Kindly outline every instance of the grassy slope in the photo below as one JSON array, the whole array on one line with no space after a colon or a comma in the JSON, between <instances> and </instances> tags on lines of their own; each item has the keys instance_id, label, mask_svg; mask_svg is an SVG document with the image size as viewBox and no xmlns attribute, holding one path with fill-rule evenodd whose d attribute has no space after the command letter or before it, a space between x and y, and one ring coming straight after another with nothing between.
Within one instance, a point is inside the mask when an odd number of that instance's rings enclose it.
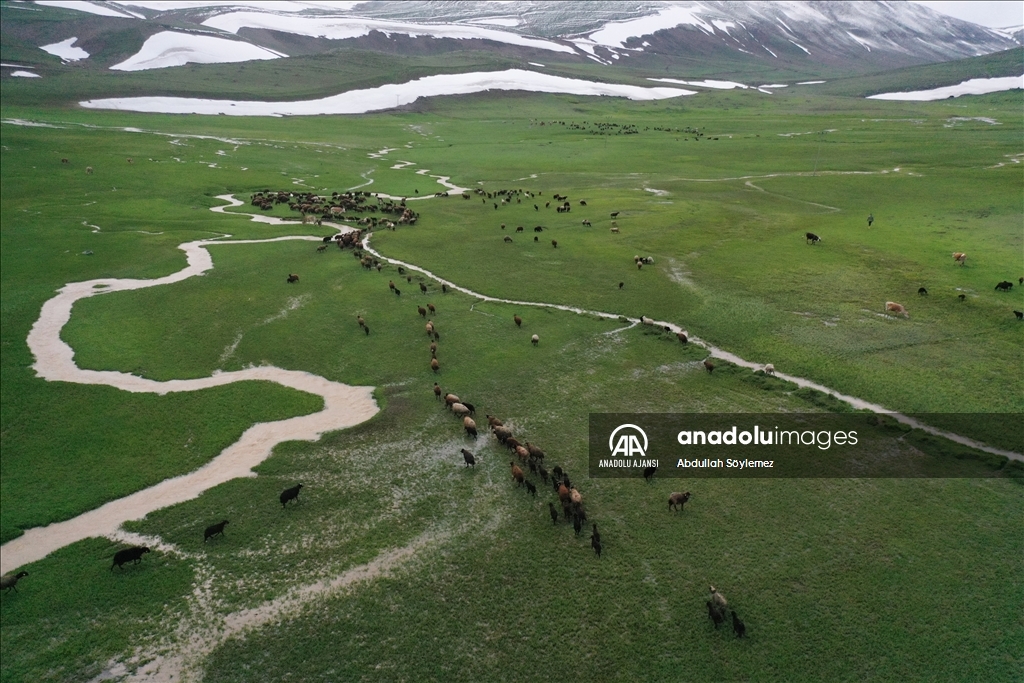
<instances>
[{"instance_id":1,"label":"grassy slope","mask_svg":"<svg viewBox=\"0 0 1024 683\"><path fill-rule=\"evenodd\" d=\"M838 79L827 84L822 90L831 94L854 96L867 96L885 92L923 90L952 85L971 78L991 78L1021 75L1024 71L1024 46L1004 51L951 62L910 67L879 73Z\"/></svg>"},{"instance_id":2,"label":"grassy slope","mask_svg":"<svg viewBox=\"0 0 1024 683\"><path fill-rule=\"evenodd\" d=\"M209 214L215 193L290 186L294 177L340 190L371 169L378 188L404 194L433 191L423 178L365 157L387 145L401 148L391 155L490 189L517 186L587 198L596 226L584 233L581 210L541 218L559 244L501 244L497 222L535 224L531 205L493 209L474 200L427 201L418 227L377 236L375 246L491 294L551 300L674 319L724 347L903 409L1019 411L1019 326L1006 314L1021 294L995 295L990 284L1019 270L1019 166L985 169L1019 150L1019 96L995 96L951 103L904 105L722 94L696 100L645 105L562 97L480 96L423 106L424 113L354 117L326 130L317 121L194 119L3 107L8 116L263 139L248 145L77 128L54 130L5 127L2 199L4 524L11 508L7 483L30 472L48 482L41 511L61 497L62 471L38 466L39 456L82 441L76 424L40 406L67 405L83 422L152 442L160 471L179 469L181 433L163 438L168 418L192 429L224 399L238 406L207 436L208 452L266 410L289 415L316 408L306 397L283 393L267 405L263 387L237 387L190 412L169 398L147 402L106 389L50 385L32 378L24 338L43 301L64 282L102 276L154 278L184 265L175 244L220 230L247 238L288 232ZM382 418L314 445L284 445L253 480L235 481L132 526L178 544L192 559L148 558L142 567L179 583L146 582L140 604L169 606L131 641L145 643L183 615L190 567L213 571L216 600L223 610L260 604L299 582L334 574L432 529L449 532L404 575L312 608L308 615L225 646L209 661L208 680L279 679L290 669L307 678L373 676L377 664L401 677L480 679L504 670L510 679L586 676L657 680L685 670L697 678L913 679L1010 680L1020 671L1020 624L1005 606L1021 601L1021 488L1005 481L667 482L583 481L591 516L602 524L607 556L600 564L563 528L550 530L543 505L508 489L504 454L481 441L479 471L461 470L459 429L434 404L417 297L389 295L384 274L361 272L350 257L289 242L275 247L216 247L216 270L197 281L82 301L65 332L83 367L114 368L163 379L264 362L386 388ZM432 293L442 337L442 383L506 418L575 474L585 468L585 419L590 410L806 410L807 402L745 382L746 373L707 376L695 366L702 353L640 330L606 337L615 324L554 312L528 311L523 331L511 328L512 308ZM110 546L85 543L34 566L20 593L3 596L3 680L88 679L109 655L127 650L131 631L101 621L76 601L45 609L33 595L85 593L73 581L105 574ZM666 133L607 138L530 125L530 118L608 120L663 126L703 126L720 141L683 142ZM722 583L752 629L748 643L709 639L701 595L709 582ZM904 174L758 180L764 194L737 181L695 184L685 179L809 170L816 159L819 171L904 168ZM881 320L872 309L898 290L912 310L911 322ZM28 646L45 610L56 616L46 632L83 655ZM681 521L664 518L664 496L682 485L697 494ZM226 542L202 550L198 532L223 516L233 520ZM296 480L306 482L303 506L284 515L273 500ZM951 115L997 117L1003 125L942 126ZM924 222L957 228L958 237L919 234ZM657 266L636 272L632 254L655 253ZM971 253L970 267L958 270L947 256L955 248ZM621 210L622 235L607 233L610 210ZM111 470L126 467L127 448L108 454ZM366 313L374 334L367 339L351 320ZM802 244L805 229L827 238L818 248ZM284 286L283 272L302 272L301 288ZM962 309L951 298L958 285L973 295ZM60 182L61 204L37 201ZM776 134L829 129L824 139ZM956 342L981 330L985 346ZM54 575L73 578L62 588L43 583ZM920 282L934 292L927 301L914 298ZM878 221L870 233L862 223L869 209ZM525 342L536 331L544 342L536 349ZM219 360L240 331L234 355ZM808 201L842 208L828 214Z\"/></svg>"}]
</instances>

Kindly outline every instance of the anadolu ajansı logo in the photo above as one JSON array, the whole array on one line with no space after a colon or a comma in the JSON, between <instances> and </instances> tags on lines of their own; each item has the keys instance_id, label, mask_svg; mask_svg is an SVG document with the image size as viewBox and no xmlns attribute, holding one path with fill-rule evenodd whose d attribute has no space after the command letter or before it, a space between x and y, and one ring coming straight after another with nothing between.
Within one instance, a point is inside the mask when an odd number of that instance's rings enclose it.
<instances>
[{"instance_id":1,"label":"anadolu ajans\u0131 logo","mask_svg":"<svg viewBox=\"0 0 1024 683\"><path fill-rule=\"evenodd\" d=\"M648 447L648 438L643 429L633 424L624 424L617 427L611 434L609 438L609 448L612 458L619 456L627 458L644 458ZM616 442L616 437L621 431L622 433ZM642 437L642 447L638 437Z\"/></svg>"},{"instance_id":2,"label":"anadolu ajans\u0131 logo","mask_svg":"<svg viewBox=\"0 0 1024 683\"><path fill-rule=\"evenodd\" d=\"M647 434L642 428L634 424L621 424L611 432L608 442L610 457L598 460L597 467L603 469L621 470L626 469L633 470L637 468L644 469L652 467L658 468L658 460L647 459L647 454L649 443Z\"/></svg>"}]
</instances>

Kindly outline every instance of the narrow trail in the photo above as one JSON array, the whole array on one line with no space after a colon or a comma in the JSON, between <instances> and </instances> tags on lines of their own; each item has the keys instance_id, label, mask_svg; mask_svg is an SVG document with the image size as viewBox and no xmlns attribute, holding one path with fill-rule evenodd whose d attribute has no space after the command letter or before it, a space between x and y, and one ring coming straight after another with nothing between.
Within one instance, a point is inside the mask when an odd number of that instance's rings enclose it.
<instances>
[{"instance_id":1,"label":"narrow trail","mask_svg":"<svg viewBox=\"0 0 1024 683\"><path fill-rule=\"evenodd\" d=\"M442 278L425 269L410 263L387 257L369 246L370 236L363 238L364 249L383 261L415 271L449 287L482 301L560 310L582 315L591 315L607 319L622 320L632 323L631 327L638 324L648 324L668 329L674 333L683 332L687 334L689 342L706 349L712 357L719 358L754 371L761 370L765 364L744 359L735 354L719 348L691 334L675 323L650 319L641 319L614 313L590 310L567 305L500 298L479 293ZM856 408L889 415L900 422L921 430L988 453L999 455L1015 460L1024 461L1024 454L992 447L975 440L925 424L916 419L885 407L859 398L841 393L814 381L776 371L775 376L793 383L800 387L810 388L832 395Z\"/></svg>"}]
</instances>

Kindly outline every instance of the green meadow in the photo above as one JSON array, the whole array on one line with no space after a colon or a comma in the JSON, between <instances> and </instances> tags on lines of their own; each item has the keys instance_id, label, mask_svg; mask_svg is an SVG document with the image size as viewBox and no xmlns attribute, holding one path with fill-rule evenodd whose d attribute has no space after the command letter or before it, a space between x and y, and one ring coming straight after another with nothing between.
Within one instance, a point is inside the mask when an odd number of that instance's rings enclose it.
<instances>
[{"instance_id":1,"label":"green meadow","mask_svg":"<svg viewBox=\"0 0 1024 683\"><path fill-rule=\"evenodd\" d=\"M208 210L263 189L325 193L353 188L413 198L445 190L426 173L486 192L520 188L538 195L505 205L473 194L407 202L421 216L415 225L373 232L371 248L487 296L670 321L726 351L903 413L936 413L933 425L1021 453L1022 373L1024 244L1021 91L925 103L879 102L849 95L872 89L870 78L775 92L712 92L658 102L494 92L422 101L402 111L347 117L250 118L128 114L75 109L45 79L36 105L28 83L3 81L0 205L0 540L67 518L207 463L251 425L320 411L320 397L260 381L165 397L38 379L26 338L44 303L65 283L100 278L160 278L186 267L183 242L229 235L210 248L214 269L176 284L83 298L61 333L81 368L118 371L163 381L269 364L375 389L376 417L316 442L285 442L249 478L234 480L124 527L163 542L138 565L108 571L118 543L102 538L75 543L30 566L17 591L0 595L0 681L87 681L176 660L185 674L208 681L497 680L1016 681L1024 675L1024 498L1019 467L907 431L906 440L941 479L589 479L587 415L598 412L809 412L850 409L833 398L717 360L714 374L704 372L705 350L650 326L445 292L421 273L363 269L351 253L301 240L231 245L232 240L329 234L327 227L254 223L245 213L297 218L286 206ZM485 413L498 416L570 474L603 538L602 558L563 520L551 525L549 485L532 498L509 479L509 453L484 431ZM747 639L713 628L703 604L713 583L747 623ZM475 404L482 435L472 441L433 396L433 382ZM436 306L440 372L433 373L420 305ZM73 84L86 96L121 94L97 75ZM238 66L187 67L214 85ZM594 135L595 122L637 126L636 135ZM282 510L277 494L302 481L300 503ZM692 491L684 513L665 510L671 491ZM317 89L296 79L277 95L303 97ZM224 536L202 541L205 526L230 519ZM886 300L905 304L910 319L883 315ZM554 193L568 195L573 210L556 214ZM460 447L477 453L477 467L464 468ZM240 83L237 96L257 97L253 85ZM654 264L637 269L633 256L654 256ZM140 89L156 72L125 81Z\"/></svg>"}]
</instances>

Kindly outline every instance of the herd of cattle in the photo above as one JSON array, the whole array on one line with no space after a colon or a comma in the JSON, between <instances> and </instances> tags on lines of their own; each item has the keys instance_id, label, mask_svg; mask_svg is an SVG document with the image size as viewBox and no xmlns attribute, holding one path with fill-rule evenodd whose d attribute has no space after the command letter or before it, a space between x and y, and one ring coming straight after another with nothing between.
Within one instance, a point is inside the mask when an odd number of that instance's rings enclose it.
<instances>
[{"instance_id":1,"label":"herd of cattle","mask_svg":"<svg viewBox=\"0 0 1024 683\"><path fill-rule=\"evenodd\" d=\"M898 302L886 301L884 308L884 313L902 316L909 319L909 313L906 307ZM953 261L961 266L965 266L967 254L963 252L954 252L952 255ZM998 283L995 287L995 291L1009 292L1013 287L1013 283L1007 280ZM821 238L815 233L807 232L805 236L807 244L815 245L821 243ZM1024 320L1024 311L1013 310L1016 319L1020 321ZM928 295L927 287L918 287L917 295L924 296ZM966 300L966 295L962 293L956 297L961 304ZM868 216L868 227L872 226L874 220L873 214ZM1020 277L1017 284L1024 285L1024 277Z\"/></svg>"}]
</instances>

